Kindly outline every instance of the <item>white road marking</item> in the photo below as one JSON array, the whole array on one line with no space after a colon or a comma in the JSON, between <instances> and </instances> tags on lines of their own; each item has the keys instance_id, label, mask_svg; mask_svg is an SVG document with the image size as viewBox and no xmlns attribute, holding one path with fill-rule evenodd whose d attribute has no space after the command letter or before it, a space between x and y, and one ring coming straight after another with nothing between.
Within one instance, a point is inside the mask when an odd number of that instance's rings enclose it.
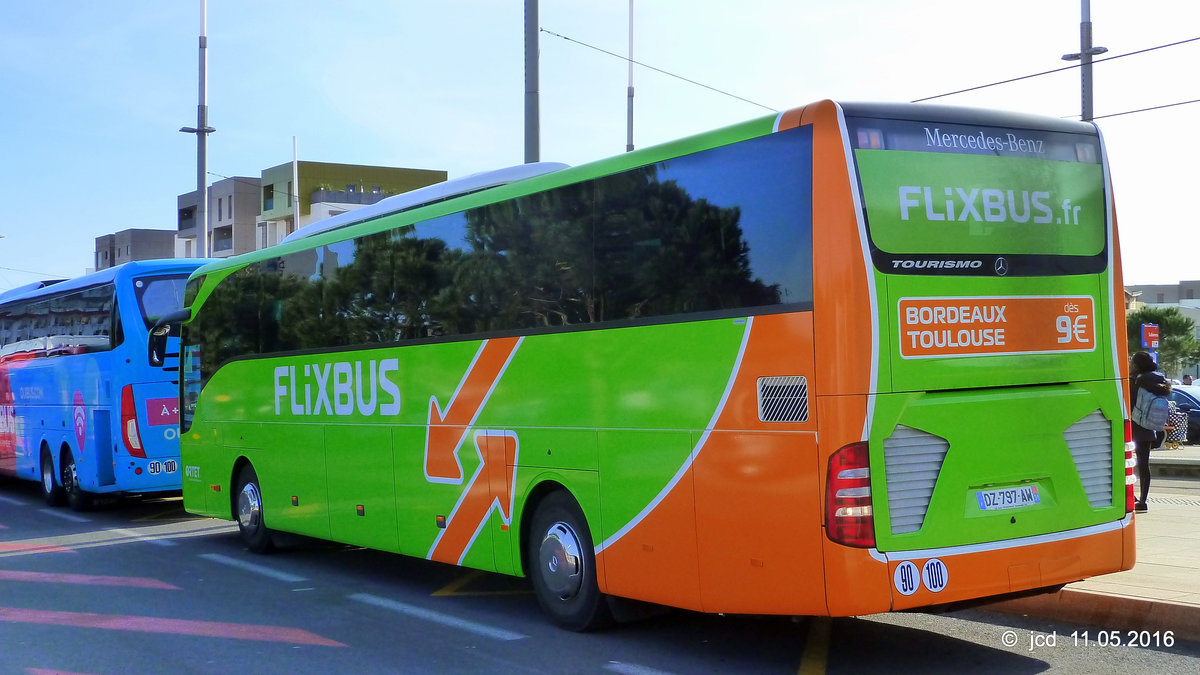
<instances>
[{"instance_id":1,"label":"white road marking","mask_svg":"<svg viewBox=\"0 0 1200 675\"><path fill-rule=\"evenodd\" d=\"M49 508L45 508L43 509L39 509L39 512L48 515L73 522L80 523L87 523L92 521L90 519L60 510Z\"/></svg>"},{"instance_id":2,"label":"white road marking","mask_svg":"<svg viewBox=\"0 0 1200 675\"><path fill-rule=\"evenodd\" d=\"M499 628L455 617L416 606L364 593L360 593L347 596L353 600L386 609L425 621L499 640L511 641L525 639L530 636Z\"/></svg>"},{"instance_id":3,"label":"white road marking","mask_svg":"<svg viewBox=\"0 0 1200 675\"><path fill-rule=\"evenodd\" d=\"M220 554L201 554L200 557L210 561L241 569L264 576L285 582L294 583L308 580L307 578L280 571L267 566L245 561Z\"/></svg>"}]
</instances>

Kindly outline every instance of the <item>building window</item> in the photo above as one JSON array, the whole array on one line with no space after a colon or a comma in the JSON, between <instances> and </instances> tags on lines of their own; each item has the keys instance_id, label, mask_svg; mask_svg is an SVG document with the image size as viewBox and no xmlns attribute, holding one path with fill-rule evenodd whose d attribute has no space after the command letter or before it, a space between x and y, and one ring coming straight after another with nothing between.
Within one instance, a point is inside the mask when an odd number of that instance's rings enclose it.
<instances>
[{"instance_id":1,"label":"building window","mask_svg":"<svg viewBox=\"0 0 1200 675\"><path fill-rule=\"evenodd\" d=\"M274 185L264 185L262 189L263 193L263 212L274 210Z\"/></svg>"},{"instance_id":2,"label":"building window","mask_svg":"<svg viewBox=\"0 0 1200 675\"><path fill-rule=\"evenodd\" d=\"M288 192L287 197L289 205L298 204L298 200L294 199L294 194L293 182L289 180L288 185Z\"/></svg>"},{"instance_id":3,"label":"building window","mask_svg":"<svg viewBox=\"0 0 1200 675\"><path fill-rule=\"evenodd\" d=\"M1161 304L1165 302L1164 294L1162 293L1158 293L1157 296L1157 304Z\"/></svg>"},{"instance_id":4,"label":"building window","mask_svg":"<svg viewBox=\"0 0 1200 675\"><path fill-rule=\"evenodd\" d=\"M224 219L223 214L223 198L218 198L218 221L222 221Z\"/></svg>"}]
</instances>

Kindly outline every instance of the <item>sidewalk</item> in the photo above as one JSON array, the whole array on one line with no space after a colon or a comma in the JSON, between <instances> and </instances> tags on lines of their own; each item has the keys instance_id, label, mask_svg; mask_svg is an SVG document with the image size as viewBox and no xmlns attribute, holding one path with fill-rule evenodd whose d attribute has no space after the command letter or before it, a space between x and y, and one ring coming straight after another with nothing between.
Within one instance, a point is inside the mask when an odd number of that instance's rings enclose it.
<instances>
[{"instance_id":1,"label":"sidewalk","mask_svg":"<svg viewBox=\"0 0 1200 675\"><path fill-rule=\"evenodd\" d=\"M1172 631L1177 639L1200 641L1200 446L1184 446L1178 449L1159 449L1151 452L1152 480L1147 513L1135 515L1137 559L1134 569L1070 584L1057 593L994 603L986 608L1003 612L1024 614L1106 630ZM1180 488L1181 479L1186 479L1185 487ZM1174 486L1164 486L1170 480Z\"/></svg>"}]
</instances>

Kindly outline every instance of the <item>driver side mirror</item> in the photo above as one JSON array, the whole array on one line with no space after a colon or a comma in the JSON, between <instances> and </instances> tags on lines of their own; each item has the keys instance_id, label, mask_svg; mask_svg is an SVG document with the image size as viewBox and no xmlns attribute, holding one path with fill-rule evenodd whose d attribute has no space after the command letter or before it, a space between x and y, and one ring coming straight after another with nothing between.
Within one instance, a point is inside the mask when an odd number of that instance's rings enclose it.
<instances>
[{"instance_id":1,"label":"driver side mirror","mask_svg":"<svg viewBox=\"0 0 1200 675\"><path fill-rule=\"evenodd\" d=\"M172 327L180 324L191 316L191 309L179 309L160 317L151 328L148 335L148 363L153 367L162 367L165 363L168 338L172 331Z\"/></svg>"}]
</instances>

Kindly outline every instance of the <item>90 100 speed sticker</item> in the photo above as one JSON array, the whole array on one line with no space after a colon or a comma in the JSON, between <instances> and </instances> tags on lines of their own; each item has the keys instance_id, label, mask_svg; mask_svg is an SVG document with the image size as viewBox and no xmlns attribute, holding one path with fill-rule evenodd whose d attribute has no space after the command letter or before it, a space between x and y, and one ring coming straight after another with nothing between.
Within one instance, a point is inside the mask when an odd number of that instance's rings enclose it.
<instances>
[{"instance_id":1,"label":"90 100 speed sticker","mask_svg":"<svg viewBox=\"0 0 1200 675\"><path fill-rule=\"evenodd\" d=\"M897 591L903 595L908 596L916 592L922 585L930 591L936 593L942 591L948 584L948 570L944 563L937 558L933 558L926 561L920 569L911 561L903 561L897 566L893 576L894 584Z\"/></svg>"},{"instance_id":2,"label":"90 100 speed sticker","mask_svg":"<svg viewBox=\"0 0 1200 675\"><path fill-rule=\"evenodd\" d=\"M174 460L168 460L166 461L153 461L149 463L148 468L149 474L156 475L164 473L171 474L178 472L178 463Z\"/></svg>"}]
</instances>

